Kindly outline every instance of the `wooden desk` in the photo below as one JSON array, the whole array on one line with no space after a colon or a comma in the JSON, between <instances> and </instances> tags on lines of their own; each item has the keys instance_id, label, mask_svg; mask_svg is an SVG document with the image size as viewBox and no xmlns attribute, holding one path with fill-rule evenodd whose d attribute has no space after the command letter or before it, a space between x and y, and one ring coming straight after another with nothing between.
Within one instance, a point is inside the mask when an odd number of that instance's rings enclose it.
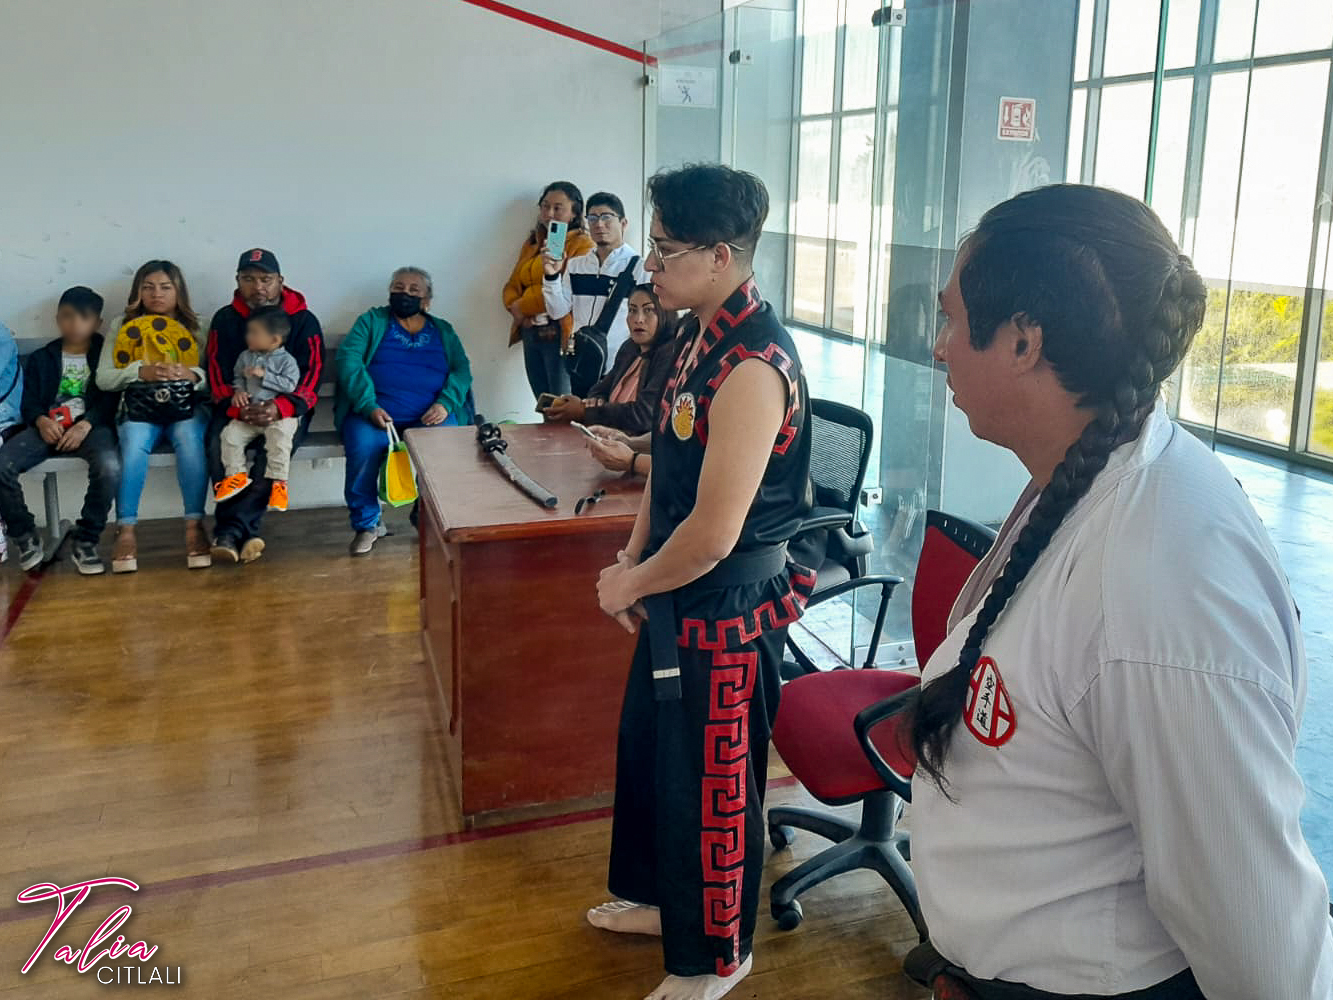
<instances>
[{"instance_id":1,"label":"wooden desk","mask_svg":"<svg viewBox=\"0 0 1333 1000\"><path fill-rule=\"evenodd\" d=\"M612 794L618 714L635 639L600 611L595 588L597 576L629 538L644 484L606 471L588 454L580 434L566 425L506 425L502 427L512 460L560 499L556 509L548 511L519 491L475 442L475 428L413 430L405 434L420 484L421 608L425 655L443 702L447 752L465 821L471 826L483 814L562 803L578 809ZM601 501L575 516L574 503L602 488L607 493Z\"/></svg>"}]
</instances>

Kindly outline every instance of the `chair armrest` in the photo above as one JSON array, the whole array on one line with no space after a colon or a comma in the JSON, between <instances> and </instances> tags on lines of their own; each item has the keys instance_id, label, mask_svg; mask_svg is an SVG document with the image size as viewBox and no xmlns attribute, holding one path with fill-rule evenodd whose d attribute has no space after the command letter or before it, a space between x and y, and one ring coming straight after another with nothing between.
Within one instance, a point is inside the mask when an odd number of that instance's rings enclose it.
<instances>
[{"instance_id":1,"label":"chair armrest","mask_svg":"<svg viewBox=\"0 0 1333 1000\"><path fill-rule=\"evenodd\" d=\"M858 521L853 520L844 528L831 533L830 549L835 550L831 553L837 561L844 562L849 559L864 559L874 551L874 541L871 532Z\"/></svg>"},{"instance_id":2,"label":"chair armrest","mask_svg":"<svg viewBox=\"0 0 1333 1000\"><path fill-rule=\"evenodd\" d=\"M871 731L880 724L902 713L908 705L918 687L914 686L862 710L854 719L854 730L865 754L876 773L889 789L907 802L911 801L911 777L904 778L891 768L871 739Z\"/></svg>"},{"instance_id":3,"label":"chair armrest","mask_svg":"<svg viewBox=\"0 0 1333 1000\"><path fill-rule=\"evenodd\" d=\"M894 589L904 581L901 577L886 575L871 575L849 580L825 590L820 591L809 600L807 607L814 607L832 598L863 587L872 586L878 586L888 591L883 596L885 600L891 597Z\"/></svg>"},{"instance_id":4,"label":"chair armrest","mask_svg":"<svg viewBox=\"0 0 1333 1000\"><path fill-rule=\"evenodd\" d=\"M844 511L838 511L828 508L817 508L813 516L802 521L797 530L797 535L801 535L811 531L823 529L833 529L846 526L852 522L852 513Z\"/></svg>"}]
</instances>

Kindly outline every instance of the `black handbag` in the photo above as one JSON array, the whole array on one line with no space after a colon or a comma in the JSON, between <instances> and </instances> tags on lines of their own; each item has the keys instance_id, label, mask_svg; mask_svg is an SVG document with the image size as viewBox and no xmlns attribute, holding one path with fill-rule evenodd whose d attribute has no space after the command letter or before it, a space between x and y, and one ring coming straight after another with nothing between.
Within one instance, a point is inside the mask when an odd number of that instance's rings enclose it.
<instances>
[{"instance_id":1,"label":"black handbag","mask_svg":"<svg viewBox=\"0 0 1333 1000\"><path fill-rule=\"evenodd\" d=\"M635 271L640 259L635 255L626 268L616 277L612 290L595 322L574 332L564 357L565 366L570 378L571 394L582 399L605 372L608 353L607 334L621 305L629 295L635 284Z\"/></svg>"},{"instance_id":2,"label":"black handbag","mask_svg":"<svg viewBox=\"0 0 1333 1000\"><path fill-rule=\"evenodd\" d=\"M162 425L166 425L192 418L197 401L197 386L187 379L155 382L137 381L129 385L123 392L124 415L126 420Z\"/></svg>"}]
</instances>

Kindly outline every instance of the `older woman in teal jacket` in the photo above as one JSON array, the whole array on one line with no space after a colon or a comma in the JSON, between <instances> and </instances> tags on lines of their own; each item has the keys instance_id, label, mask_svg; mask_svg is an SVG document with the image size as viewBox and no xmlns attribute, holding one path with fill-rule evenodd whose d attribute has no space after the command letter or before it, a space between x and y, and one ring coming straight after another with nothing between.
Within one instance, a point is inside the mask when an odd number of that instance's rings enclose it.
<instances>
[{"instance_id":1,"label":"older woman in teal jacket","mask_svg":"<svg viewBox=\"0 0 1333 1000\"><path fill-rule=\"evenodd\" d=\"M429 273L417 267L404 267L395 271L390 281L388 306L374 307L360 316L336 352L337 388L335 419L343 441L346 457L345 497L353 530L352 555L368 554L378 536L381 513L377 479L389 445L387 430L391 424L399 433L414 427L447 426L471 423L471 368L461 342L450 323L429 314L433 288Z\"/></svg>"}]
</instances>

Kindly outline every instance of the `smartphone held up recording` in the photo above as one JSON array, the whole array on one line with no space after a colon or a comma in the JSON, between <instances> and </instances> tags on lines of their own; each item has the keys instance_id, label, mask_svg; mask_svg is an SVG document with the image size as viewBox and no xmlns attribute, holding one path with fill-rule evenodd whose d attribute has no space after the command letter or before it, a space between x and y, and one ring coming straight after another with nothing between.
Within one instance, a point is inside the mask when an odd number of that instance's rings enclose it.
<instances>
[{"instance_id":1,"label":"smartphone held up recording","mask_svg":"<svg viewBox=\"0 0 1333 1000\"><path fill-rule=\"evenodd\" d=\"M568 223L552 219L547 225L546 251L556 260L560 261L564 259L565 249L568 233Z\"/></svg>"}]
</instances>

